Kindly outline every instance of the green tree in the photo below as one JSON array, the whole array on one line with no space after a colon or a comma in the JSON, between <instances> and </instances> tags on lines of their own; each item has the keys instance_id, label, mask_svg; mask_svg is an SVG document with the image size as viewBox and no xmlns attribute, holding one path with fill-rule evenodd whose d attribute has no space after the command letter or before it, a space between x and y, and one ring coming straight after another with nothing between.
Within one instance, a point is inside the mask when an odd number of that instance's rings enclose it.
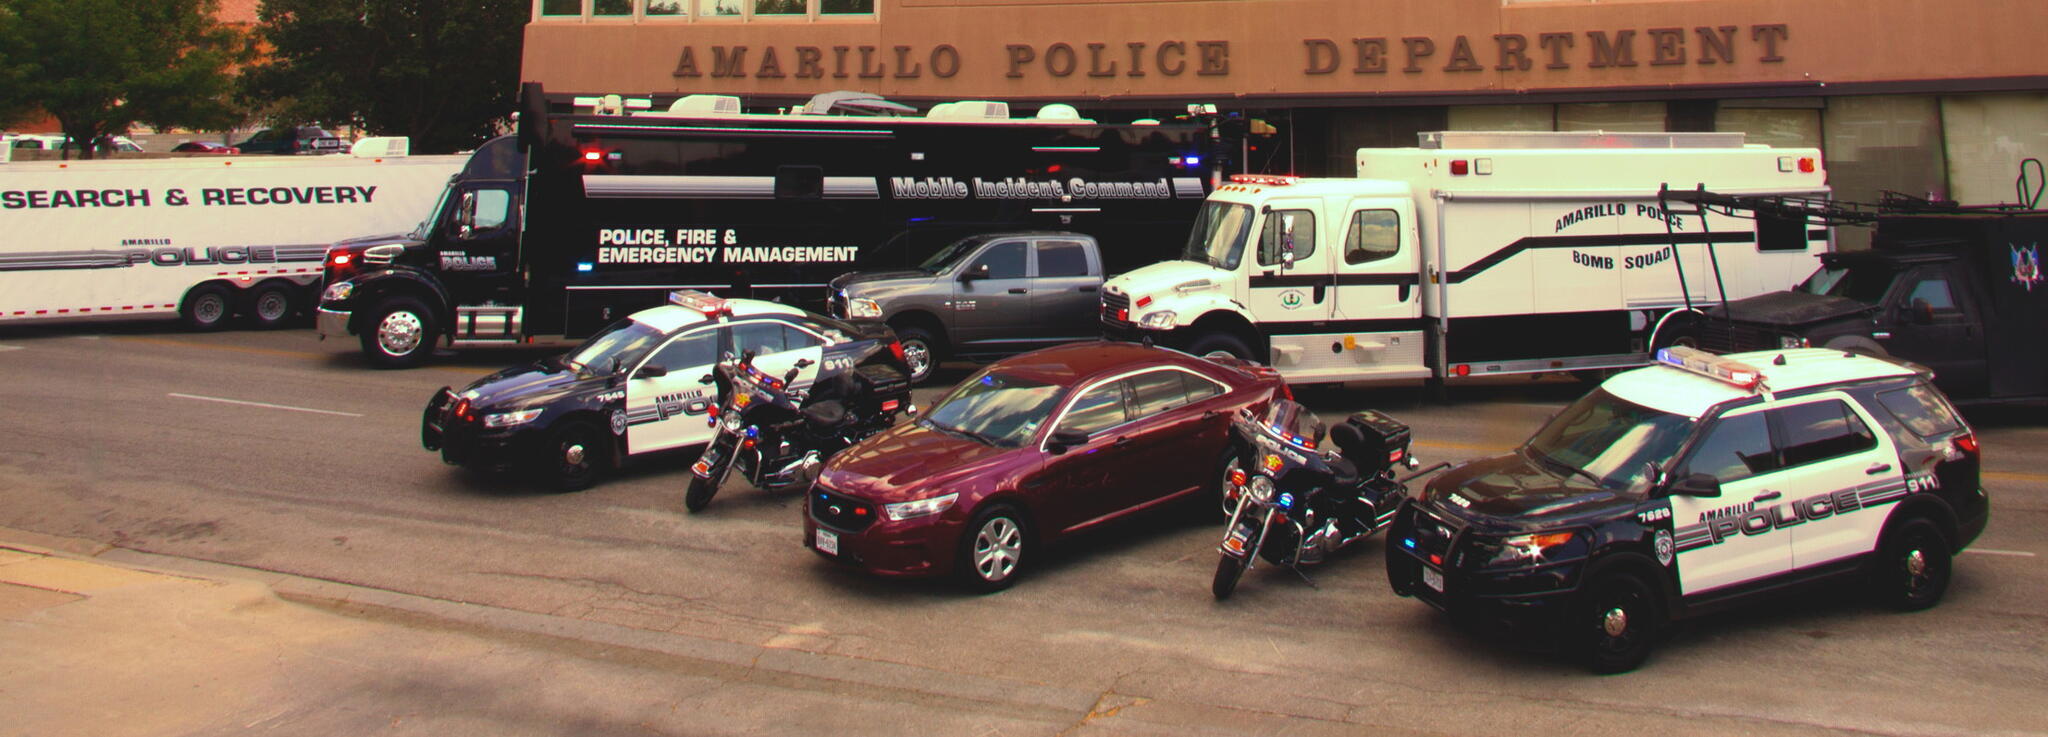
<instances>
[{"instance_id":1,"label":"green tree","mask_svg":"<svg viewBox=\"0 0 2048 737\"><path fill-rule=\"evenodd\" d=\"M415 152L447 152L472 147L496 133L516 107L522 32L532 8L530 0L263 0L258 9L261 36L270 48L268 60L244 74L245 98L265 106L271 118L281 124L317 122L354 125L376 135L407 135Z\"/></svg>"},{"instance_id":2,"label":"green tree","mask_svg":"<svg viewBox=\"0 0 2048 737\"><path fill-rule=\"evenodd\" d=\"M81 143L81 156L91 159L103 136L125 133L133 123L211 129L230 127L242 117L232 104L232 65L248 57L249 45L240 33L213 20L218 0L0 0L0 122L31 117L41 110L56 118L66 135Z\"/></svg>"}]
</instances>

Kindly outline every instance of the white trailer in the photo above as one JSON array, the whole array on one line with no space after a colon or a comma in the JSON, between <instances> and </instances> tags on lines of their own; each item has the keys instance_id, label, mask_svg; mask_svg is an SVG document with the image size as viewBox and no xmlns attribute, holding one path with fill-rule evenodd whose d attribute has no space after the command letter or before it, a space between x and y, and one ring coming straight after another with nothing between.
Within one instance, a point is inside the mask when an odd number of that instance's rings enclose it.
<instances>
[{"instance_id":1,"label":"white trailer","mask_svg":"<svg viewBox=\"0 0 2048 737\"><path fill-rule=\"evenodd\" d=\"M275 326L314 304L328 244L345 238L410 230L423 221L467 156L407 156L405 139L362 140L351 154L319 157L243 156L0 163L0 325L27 321L180 317L197 329L218 328L239 311L260 326Z\"/></svg>"},{"instance_id":2,"label":"white trailer","mask_svg":"<svg viewBox=\"0 0 2048 737\"><path fill-rule=\"evenodd\" d=\"M1180 260L1151 265L1108 281L1104 288L1102 321L1111 337L1147 340L1201 354L1226 353L1269 363L1293 382L1325 382L1603 369L1647 363L1655 349L1679 340L1704 305L1786 289L1812 272L1829 246L1828 231L1800 222L1762 222L1694 211L1668 214L1658 205L1661 187L1765 195L1826 196L1825 173L1818 150L1746 145L1740 133L1424 133L1419 148L1359 149L1357 178L1235 177L1210 196Z\"/></svg>"}]
</instances>

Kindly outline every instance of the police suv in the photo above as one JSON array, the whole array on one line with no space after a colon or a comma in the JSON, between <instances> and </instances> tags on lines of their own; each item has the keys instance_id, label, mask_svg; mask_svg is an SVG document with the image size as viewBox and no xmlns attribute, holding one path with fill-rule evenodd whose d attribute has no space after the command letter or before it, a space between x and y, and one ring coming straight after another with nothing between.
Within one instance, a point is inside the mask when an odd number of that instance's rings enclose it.
<instances>
[{"instance_id":1,"label":"police suv","mask_svg":"<svg viewBox=\"0 0 2048 737\"><path fill-rule=\"evenodd\" d=\"M631 456L708 442L713 432L706 416L718 405L712 367L722 358L753 351L755 367L775 377L797 369L796 389L813 383L822 365L854 367L877 385L907 385L908 370L900 344L885 325L855 325L777 303L750 299L725 299L687 289L670 293L670 304L639 311L607 327L570 352L485 376L460 390L444 387L429 402L423 417L422 444L449 463L491 470L518 469L533 472L563 491L585 488L600 474Z\"/></svg>"},{"instance_id":2,"label":"police suv","mask_svg":"<svg viewBox=\"0 0 2048 737\"><path fill-rule=\"evenodd\" d=\"M1936 605L1949 583L1953 555L1976 538L1988 522L1989 499L1979 484L1980 454L1974 433L1924 373L1911 367L1836 350L1799 349L1720 356L1683 347L1660 350L1657 365L1619 374L1561 412L1511 454L1468 462L1435 478L1399 510L1389 530L1387 568L1395 593L1419 598L1462 620L1543 629L1601 673L1630 670L1643 662L1665 624L1810 581L1846 576L1865 577L1883 602L1911 611Z\"/></svg>"}]
</instances>

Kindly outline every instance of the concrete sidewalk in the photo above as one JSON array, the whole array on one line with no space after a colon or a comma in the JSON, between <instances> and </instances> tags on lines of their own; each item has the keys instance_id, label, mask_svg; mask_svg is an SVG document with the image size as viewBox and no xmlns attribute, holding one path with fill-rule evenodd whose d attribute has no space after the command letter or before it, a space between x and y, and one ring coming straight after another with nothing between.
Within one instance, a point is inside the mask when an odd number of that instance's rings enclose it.
<instances>
[{"instance_id":1,"label":"concrete sidewalk","mask_svg":"<svg viewBox=\"0 0 2048 737\"><path fill-rule=\"evenodd\" d=\"M1358 725L1127 697L1106 690L1001 681L805 651L801 632L767 647L713 641L431 599L52 538L29 537L64 550L16 542L24 534L0 529L0 661L9 667L0 691L0 735L196 735L270 733L298 735L781 734L876 735L1303 734L1350 734Z\"/></svg>"}]
</instances>

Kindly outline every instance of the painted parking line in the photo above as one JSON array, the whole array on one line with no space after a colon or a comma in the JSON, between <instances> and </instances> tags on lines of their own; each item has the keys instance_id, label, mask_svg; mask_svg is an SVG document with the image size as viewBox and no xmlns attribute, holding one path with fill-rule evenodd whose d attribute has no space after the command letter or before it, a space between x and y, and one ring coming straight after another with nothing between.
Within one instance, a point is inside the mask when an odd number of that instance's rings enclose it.
<instances>
[{"instance_id":1,"label":"painted parking line","mask_svg":"<svg viewBox=\"0 0 2048 737\"><path fill-rule=\"evenodd\" d=\"M20 350L24 347L13 345L0 345L0 352L3 352L16 350Z\"/></svg>"},{"instance_id":2,"label":"painted parking line","mask_svg":"<svg viewBox=\"0 0 2048 737\"><path fill-rule=\"evenodd\" d=\"M113 339L117 341L204 350L233 352L315 360L325 360L333 357L334 353L289 350L198 342L138 336L121 336ZM425 366L423 370L434 371L455 372L473 376L493 371L489 368L454 366Z\"/></svg>"},{"instance_id":3,"label":"painted parking line","mask_svg":"<svg viewBox=\"0 0 2048 737\"><path fill-rule=\"evenodd\" d=\"M1968 554L1975 554L1999 556L2032 558L2037 556L2035 552L1992 549L1974 548L1968 548L1961 552Z\"/></svg>"},{"instance_id":4,"label":"painted parking line","mask_svg":"<svg viewBox=\"0 0 2048 737\"><path fill-rule=\"evenodd\" d=\"M362 417L363 414L338 411L299 407L233 399L176 393L167 393L170 397L272 409L350 417Z\"/></svg>"}]
</instances>

